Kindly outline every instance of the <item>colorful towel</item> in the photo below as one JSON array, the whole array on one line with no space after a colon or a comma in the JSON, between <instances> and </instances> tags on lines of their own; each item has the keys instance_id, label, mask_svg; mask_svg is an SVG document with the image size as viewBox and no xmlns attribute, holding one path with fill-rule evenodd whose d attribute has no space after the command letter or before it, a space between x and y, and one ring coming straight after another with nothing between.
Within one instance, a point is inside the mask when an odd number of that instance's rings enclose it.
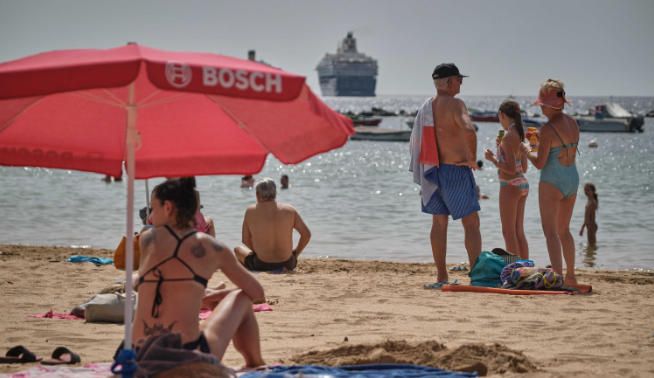
<instances>
[{"instance_id":1,"label":"colorful towel","mask_svg":"<svg viewBox=\"0 0 654 378\"><path fill-rule=\"evenodd\" d=\"M112 363L89 363L82 367L56 366L37 365L26 370L18 372L5 374L0 374L0 377L5 378L66 378L70 377L75 378L105 378L112 375L110 369Z\"/></svg>"},{"instance_id":2,"label":"colorful towel","mask_svg":"<svg viewBox=\"0 0 654 378\"><path fill-rule=\"evenodd\" d=\"M68 313L61 313L55 312L51 310L43 314L33 314L29 317L42 318L54 319L75 320L84 320L84 318Z\"/></svg>"},{"instance_id":3,"label":"colorful towel","mask_svg":"<svg viewBox=\"0 0 654 378\"><path fill-rule=\"evenodd\" d=\"M439 163L438 149L435 138L435 134L434 121L432 109L432 98L428 98L423 104L417 113L411 135L410 144L410 150L411 160L408 171L413 172L413 182L421 186L421 198L423 206L427 204L438 188L434 175Z\"/></svg>"},{"instance_id":4,"label":"colorful towel","mask_svg":"<svg viewBox=\"0 0 654 378\"><path fill-rule=\"evenodd\" d=\"M98 266L112 264L113 262L113 258L106 258L94 256L76 255L72 255L65 261L70 262L77 263L90 262Z\"/></svg>"},{"instance_id":5,"label":"colorful towel","mask_svg":"<svg viewBox=\"0 0 654 378\"><path fill-rule=\"evenodd\" d=\"M352 365L336 367L318 366L314 365L294 366L276 366L264 371L258 371L246 373L240 376L242 378L272 378L313 377L346 378L378 378L382 377L395 378L416 378L439 377L450 377L454 378L465 377L477 377L476 373L448 371L424 366L403 364L367 364L363 365Z\"/></svg>"}]
</instances>

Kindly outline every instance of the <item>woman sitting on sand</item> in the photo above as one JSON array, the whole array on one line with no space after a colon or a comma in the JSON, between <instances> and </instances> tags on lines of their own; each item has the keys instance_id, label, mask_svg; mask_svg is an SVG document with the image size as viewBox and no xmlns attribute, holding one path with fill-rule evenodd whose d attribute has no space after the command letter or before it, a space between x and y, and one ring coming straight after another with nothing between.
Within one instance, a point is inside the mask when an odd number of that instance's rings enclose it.
<instances>
[{"instance_id":1,"label":"woman sitting on sand","mask_svg":"<svg viewBox=\"0 0 654 378\"><path fill-rule=\"evenodd\" d=\"M198 204L193 180L189 178L168 179L154 188L151 199L152 212L150 218L154 227L143 232L140 239L141 247L141 259L135 285L139 292L139 298L133 326L133 337L134 349L138 351L148 337L170 332L180 334L184 349L211 353L221 361L231 340L234 346L244 358L246 367L256 367L264 364L261 354L258 325L252 309L252 304L264 301L264 291L259 282L237 261L232 250L208 235L194 229L192 223ZM240 289L223 293L209 318L200 326L198 318L205 296L206 286L213 273L219 269Z\"/></svg>"},{"instance_id":2,"label":"woman sitting on sand","mask_svg":"<svg viewBox=\"0 0 654 378\"><path fill-rule=\"evenodd\" d=\"M541 221L546 240L547 247L552 267L556 273L563 274L563 268L562 253L566 264L565 285L576 285L575 270L575 247L574 240L569 228L579 184L579 177L575 162L579 137L579 128L576 121L571 117L563 113L563 109L566 102L564 84L558 80L549 79L541 85L536 104L540 105L543 114L548 118L548 122L539 129L540 141L537 153L532 153L527 145L523 144L523 150L536 168L541 170L539 189L539 202Z\"/></svg>"},{"instance_id":3,"label":"woman sitting on sand","mask_svg":"<svg viewBox=\"0 0 654 378\"><path fill-rule=\"evenodd\" d=\"M511 100L506 100L499 107L498 115L502 127L506 132L499 144L497 158L489 148L485 152L485 158L497 167L500 184L499 202L502 231L505 242L505 250L520 256L523 260L529 258L528 244L524 232L524 216L525 206L529 189L529 184L524 174L527 169L527 160L522 150L521 145L525 138L519 104Z\"/></svg>"}]
</instances>

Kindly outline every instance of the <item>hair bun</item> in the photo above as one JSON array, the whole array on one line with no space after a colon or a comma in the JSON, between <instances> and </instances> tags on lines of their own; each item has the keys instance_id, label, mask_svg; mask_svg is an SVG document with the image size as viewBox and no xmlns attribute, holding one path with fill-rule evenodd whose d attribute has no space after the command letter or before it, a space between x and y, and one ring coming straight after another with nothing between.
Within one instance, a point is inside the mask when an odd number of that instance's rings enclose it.
<instances>
[{"instance_id":1,"label":"hair bun","mask_svg":"<svg viewBox=\"0 0 654 378\"><path fill-rule=\"evenodd\" d=\"M196 187L196 182L195 177L191 176L192 177L183 177L179 179L180 181L181 186L182 186L185 188L195 189Z\"/></svg>"}]
</instances>

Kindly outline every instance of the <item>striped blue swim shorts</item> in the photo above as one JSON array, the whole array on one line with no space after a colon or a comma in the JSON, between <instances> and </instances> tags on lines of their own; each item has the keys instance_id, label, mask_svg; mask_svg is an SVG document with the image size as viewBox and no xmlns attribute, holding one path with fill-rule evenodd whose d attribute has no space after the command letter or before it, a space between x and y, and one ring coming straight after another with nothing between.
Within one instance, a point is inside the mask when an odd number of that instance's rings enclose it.
<instances>
[{"instance_id":1,"label":"striped blue swim shorts","mask_svg":"<svg viewBox=\"0 0 654 378\"><path fill-rule=\"evenodd\" d=\"M463 166L459 166L444 164L438 167L433 173L430 178L438 184L438 188L432 196L427 204L422 204L422 212L434 215L451 215L454 220L462 218L475 212L480 211L480 207L477 195L475 179L471 168Z\"/></svg>"}]
</instances>

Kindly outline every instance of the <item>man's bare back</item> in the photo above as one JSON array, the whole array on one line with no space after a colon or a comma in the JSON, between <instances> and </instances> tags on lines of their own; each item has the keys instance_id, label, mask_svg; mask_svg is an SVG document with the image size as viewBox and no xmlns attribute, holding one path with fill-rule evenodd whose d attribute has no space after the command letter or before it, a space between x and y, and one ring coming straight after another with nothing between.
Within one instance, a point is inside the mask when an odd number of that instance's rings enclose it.
<instances>
[{"instance_id":1,"label":"man's bare back","mask_svg":"<svg viewBox=\"0 0 654 378\"><path fill-rule=\"evenodd\" d=\"M449 95L439 94L432 103L432 110L434 114L437 142L439 153L439 159L441 164L448 164L476 168L476 153L477 143L475 130L463 101Z\"/></svg>"},{"instance_id":2,"label":"man's bare back","mask_svg":"<svg viewBox=\"0 0 654 378\"><path fill-rule=\"evenodd\" d=\"M303 223L296 210L290 205L273 201L266 201L249 206L245 214L243 224L243 242L256 253L259 259L270 263L283 262L289 259L293 251L293 241L292 237L296 219Z\"/></svg>"},{"instance_id":3,"label":"man's bare back","mask_svg":"<svg viewBox=\"0 0 654 378\"><path fill-rule=\"evenodd\" d=\"M276 185L272 179L265 178L256 185L256 194L257 202L247 208L244 217L242 231L242 245L234 248L239 260L250 270L275 270L281 268L291 270L295 268L297 261L297 256L304 250L310 239L311 235L310 231L295 208L288 204L276 202ZM293 230L298 230L300 237L297 246L293 248Z\"/></svg>"}]
</instances>

